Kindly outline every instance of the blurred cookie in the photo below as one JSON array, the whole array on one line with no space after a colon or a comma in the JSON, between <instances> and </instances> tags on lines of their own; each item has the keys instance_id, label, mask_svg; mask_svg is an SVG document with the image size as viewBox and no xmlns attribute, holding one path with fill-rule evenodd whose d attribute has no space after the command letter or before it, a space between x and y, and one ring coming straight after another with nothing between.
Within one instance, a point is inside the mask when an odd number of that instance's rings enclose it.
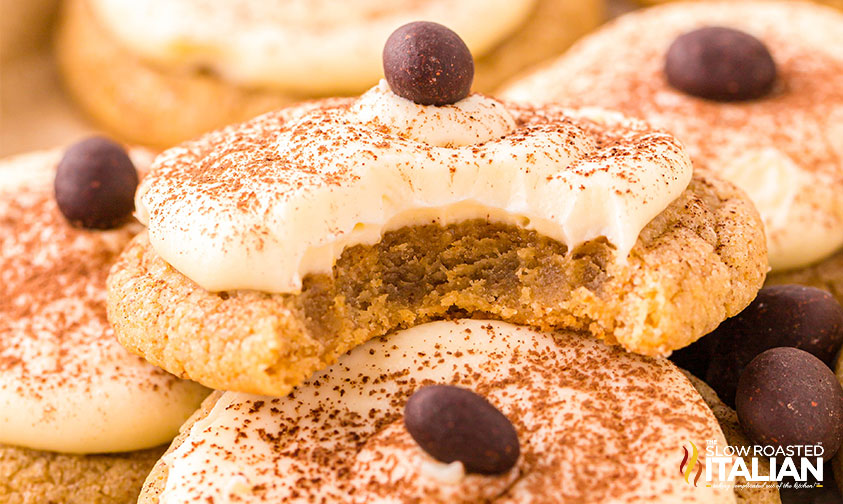
<instances>
[{"instance_id":1,"label":"blurred cookie","mask_svg":"<svg viewBox=\"0 0 843 504\"><path fill-rule=\"evenodd\" d=\"M837 282L838 259L833 255L843 244L843 58L843 13L808 2L694 2L670 4L625 15L585 38L556 61L509 86L503 94L510 99L608 107L645 120L674 134L688 149L696 168L710 170L744 189L759 209L767 232L770 263L774 274L796 270L790 282L806 267L814 268L824 282Z\"/></svg>"},{"instance_id":2,"label":"blurred cookie","mask_svg":"<svg viewBox=\"0 0 843 504\"><path fill-rule=\"evenodd\" d=\"M818 288L830 292L839 302L843 303L843 251L839 251L817 263L798 269L780 272L775 271L768 274L766 283L771 285L788 284L799 284Z\"/></svg>"},{"instance_id":3,"label":"blurred cookie","mask_svg":"<svg viewBox=\"0 0 843 504\"><path fill-rule=\"evenodd\" d=\"M103 139L93 139L71 148L63 157L60 151L37 152L0 161L0 335L0 465L0 502L126 503L136 497L145 474L162 450L156 447L168 442L208 392L202 386L179 379L130 354L118 344L105 316L105 279L115 258L141 227L130 218L132 197L138 176L132 162L120 146ZM133 161L145 167L149 157L137 152Z\"/></svg>"},{"instance_id":4,"label":"blurred cookie","mask_svg":"<svg viewBox=\"0 0 843 504\"><path fill-rule=\"evenodd\" d=\"M72 504L123 504L135 502L145 479L165 450L165 446L134 452L90 455L68 454L35 450L0 444L0 499L7 504L53 503Z\"/></svg>"},{"instance_id":5,"label":"blurred cookie","mask_svg":"<svg viewBox=\"0 0 843 504\"><path fill-rule=\"evenodd\" d=\"M843 10L843 0L812 0L818 3L828 5ZM653 5L678 1L676 0L635 0L639 3L646 5Z\"/></svg>"},{"instance_id":6,"label":"blurred cookie","mask_svg":"<svg viewBox=\"0 0 843 504\"><path fill-rule=\"evenodd\" d=\"M371 0L300 2L277 0L239 0L208 4L191 0L139 2L128 0L69 0L65 4L57 41L58 56L68 89L81 106L99 123L121 137L141 143L169 146L201 133L306 98L360 93L381 78L381 48L392 29L415 20L439 21L460 33L477 57L477 90L490 90L519 71L556 54L603 20L603 5L599 0L511 0L477 1L411 0L384 2Z\"/></svg>"},{"instance_id":7,"label":"blurred cookie","mask_svg":"<svg viewBox=\"0 0 843 504\"><path fill-rule=\"evenodd\" d=\"M688 372L682 371L710 408L717 419L729 445L734 446L753 446L751 442L741 428L737 415L734 410L721 401L716 392L704 382ZM777 504L782 503L777 486L764 487L760 485L754 486L746 486L747 482L743 476L737 476L735 483L735 494L739 504ZM758 458L759 475L769 476L769 462L763 458Z\"/></svg>"}]
</instances>

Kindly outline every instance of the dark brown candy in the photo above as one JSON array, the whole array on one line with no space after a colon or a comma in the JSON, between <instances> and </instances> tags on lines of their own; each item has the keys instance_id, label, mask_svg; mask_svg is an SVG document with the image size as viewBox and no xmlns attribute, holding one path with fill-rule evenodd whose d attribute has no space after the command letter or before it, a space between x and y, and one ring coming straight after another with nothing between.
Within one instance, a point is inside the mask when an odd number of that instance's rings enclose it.
<instances>
[{"instance_id":1,"label":"dark brown candy","mask_svg":"<svg viewBox=\"0 0 843 504\"><path fill-rule=\"evenodd\" d=\"M665 64L665 72L668 82L674 87L689 94L708 99L723 101L731 101L755 99L765 95L771 90L776 78L776 65L769 51L761 41L746 33L726 27L705 27L679 36L672 44L667 53Z\"/></svg>"},{"instance_id":2,"label":"dark brown candy","mask_svg":"<svg viewBox=\"0 0 843 504\"><path fill-rule=\"evenodd\" d=\"M406 404L404 422L409 433L424 451L441 462L450 463L456 461L461 461L467 472L483 474L501 474L512 468L516 463L520 453L518 437L514 427L504 415L484 398L467 389L448 385L434 385L424 387L415 392Z\"/></svg>"},{"instance_id":3,"label":"dark brown candy","mask_svg":"<svg viewBox=\"0 0 843 504\"><path fill-rule=\"evenodd\" d=\"M824 450L823 456L827 461L836 453L843 439L843 389L830 368L810 353L792 347L780 347L765 351L750 362L742 374L737 387L736 409L741 425L751 440L757 444L778 446L811 445L821 444Z\"/></svg>"},{"instance_id":4,"label":"dark brown candy","mask_svg":"<svg viewBox=\"0 0 843 504\"><path fill-rule=\"evenodd\" d=\"M418 104L439 106L454 103L468 96L474 76L474 64L470 51L458 35L446 27L433 22L413 22L400 27L388 38L383 51L383 67L386 80L394 93Z\"/></svg>"},{"instance_id":5,"label":"dark brown candy","mask_svg":"<svg viewBox=\"0 0 843 504\"><path fill-rule=\"evenodd\" d=\"M77 143L68 148L58 165L54 186L56 200L60 210L72 224L93 229L106 229L119 226L130 216L134 208L134 196L139 180L136 169L122 146L108 139L100 137L93 137Z\"/></svg>"},{"instance_id":6,"label":"dark brown candy","mask_svg":"<svg viewBox=\"0 0 843 504\"><path fill-rule=\"evenodd\" d=\"M705 338L712 347L710 363L703 378L718 394L722 400L731 406L734 402L734 395L739 377L744 367L760 353L771 348L787 346L799 348L814 355L830 366L843 341L843 309L831 294L819 289L797 285L780 285L762 288L755 300L740 314L724 322L712 333Z\"/></svg>"}]
</instances>

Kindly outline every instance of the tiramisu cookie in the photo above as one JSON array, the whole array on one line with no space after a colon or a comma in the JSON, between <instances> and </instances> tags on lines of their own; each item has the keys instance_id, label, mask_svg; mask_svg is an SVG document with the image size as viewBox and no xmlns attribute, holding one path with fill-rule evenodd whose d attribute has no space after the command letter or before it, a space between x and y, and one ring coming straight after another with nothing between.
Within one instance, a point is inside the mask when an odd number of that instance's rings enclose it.
<instances>
[{"instance_id":1,"label":"tiramisu cookie","mask_svg":"<svg viewBox=\"0 0 843 504\"><path fill-rule=\"evenodd\" d=\"M767 276L766 283L770 285L797 284L814 287L830 292L839 302L843 304L843 251L839 251L816 263L799 269L780 272L774 271Z\"/></svg>"},{"instance_id":2,"label":"tiramisu cookie","mask_svg":"<svg viewBox=\"0 0 843 504\"><path fill-rule=\"evenodd\" d=\"M64 156L58 151L22 155L0 163L0 501L14 503L126 503L134 499L147 472L170 439L207 393L203 387L182 381L128 353L117 342L105 316L105 279L112 262L141 226L131 220L133 192L139 178L131 161L121 147L104 139L91 139L71 147Z\"/></svg>"},{"instance_id":3,"label":"tiramisu cookie","mask_svg":"<svg viewBox=\"0 0 843 504\"><path fill-rule=\"evenodd\" d=\"M139 502L162 504L224 499L240 502L471 503L736 502L731 486L686 482L679 469L684 447L704 446L708 439L725 447L725 440L714 415L680 371L665 359L641 357L574 334L541 332L500 322L461 320L435 322L399 332L357 348L282 399L236 393L215 393L185 427L148 479Z\"/></svg>"},{"instance_id":4,"label":"tiramisu cookie","mask_svg":"<svg viewBox=\"0 0 843 504\"><path fill-rule=\"evenodd\" d=\"M556 54L603 20L603 5L599 0L406 0L385 2L378 0L324 0L303 2L286 0L244 0L207 3L194 0L162 0L139 2L131 0L67 0L58 37L58 57L69 90L88 113L109 130L133 141L169 146L198 134L309 97L355 95L372 86L381 77L380 48L393 29L418 19L441 22L459 33L478 57L478 90L490 90L519 71Z\"/></svg>"},{"instance_id":5,"label":"tiramisu cookie","mask_svg":"<svg viewBox=\"0 0 843 504\"><path fill-rule=\"evenodd\" d=\"M843 51L843 13L807 2L746 2L695 2L666 5L623 16L582 41L556 61L508 88L503 96L521 100L607 107L644 119L673 133L688 149L696 167L712 170L745 190L759 209L766 226L770 262L774 274L796 270L794 274L777 281L792 282L803 276L820 284L841 283L841 259L833 254L843 246ZM818 262L806 272L798 271Z\"/></svg>"},{"instance_id":6,"label":"tiramisu cookie","mask_svg":"<svg viewBox=\"0 0 843 504\"><path fill-rule=\"evenodd\" d=\"M127 504L135 502L143 484L156 462L166 450L166 446L125 453L114 453L90 455L68 454L29 449L0 444L0 501L9 504L33 504L50 503L73 504Z\"/></svg>"},{"instance_id":7,"label":"tiramisu cookie","mask_svg":"<svg viewBox=\"0 0 843 504\"><path fill-rule=\"evenodd\" d=\"M443 69L430 69L436 79L418 75L408 44L429 33L422 29L386 48L387 80L357 99L332 99L274 112L173 148L160 155L136 196L138 217L149 228L126 249L109 279L109 316L123 345L173 373L219 389L281 395L358 344L392 330L456 315L483 316L544 328L569 328L589 333L638 353L658 355L687 345L748 304L763 280L767 256L756 210L736 187L701 174L692 179L690 160L674 137L639 122L601 111L513 106L479 94L467 96L471 56L445 33L425 44L426 61L442 61Z\"/></svg>"}]
</instances>

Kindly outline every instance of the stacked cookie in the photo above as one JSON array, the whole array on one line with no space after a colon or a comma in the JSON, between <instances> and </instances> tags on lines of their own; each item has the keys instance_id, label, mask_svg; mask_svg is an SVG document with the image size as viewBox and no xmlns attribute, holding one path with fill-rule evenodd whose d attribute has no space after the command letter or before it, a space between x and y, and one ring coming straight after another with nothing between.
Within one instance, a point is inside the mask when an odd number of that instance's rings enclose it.
<instances>
[{"instance_id":1,"label":"stacked cookie","mask_svg":"<svg viewBox=\"0 0 843 504\"><path fill-rule=\"evenodd\" d=\"M502 91L502 97L539 103L552 102L571 105L607 107L645 120L674 134L687 146L696 168L710 170L746 190L764 219L772 268L769 283L800 283L827 289L834 293L843 292L840 249L843 244L843 80L843 57L837 49L843 44L843 12L799 2L683 2L636 12L616 20L583 40L557 60L515 82Z\"/></svg>"},{"instance_id":2,"label":"stacked cookie","mask_svg":"<svg viewBox=\"0 0 843 504\"><path fill-rule=\"evenodd\" d=\"M106 319L105 284L108 271L115 258L141 227L130 218L133 194L139 177L132 162L145 169L150 156L138 150L130 159L121 147L103 139L93 139L73 147L65 155L52 151L15 157L0 164L0 365L0 502L50 502L123 503L135 500L146 475L179 428L209 392L202 386L178 379L130 354L118 344Z\"/></svg>"},{"instance_id":3,"label":"stacked cookie","mask_svg":"<svg viewBox=\"0 0 843 504\"><path fill-rule=\"evenodd\" d=\"M463 35L478 59L478 86L488 91L530 65L557 54L604 19L601 0L486 0L480 1L408 0L384 2L369 0L313 0L306 2L287 0L240 0L213 3L191 0L135 2L131 0L67 0L61 16L57 52L65 83L75 100L103 127L129 141L168 147L199 134L307 98L357 94L374 85L381 76L379 48L393 29L417 18L446 23Z\"/></svg>"},{"instance_id":4,"label":"stacked cookie","mask_svg":"<svg viewBox=\"0 0 843 504\"><path fill-rule=\"evenodd\" d=\"M696 340L748 305L762 284L767 265L761 219L740 190L705 172L693 174L689 156L674 137L621 115L601 110L516 105L469 92L474 70L470 51L458 36L440 25L425 22L406 25L390 36L383 53L385 80L358 98L324 100L287 108L206 135L160 154L136 195L137 218L148 227L129 244L109 276L109 317L121 343L173 374L219 389L190 420L147 480L140 501L160 503L223 499L250 502L611 502L736 502L736 493L727 481L704 487L686 483L677 470L684 442L727 444L716 416L680 369L661 357ZM775 499L775 486L753 493Z\"/></svg>"}]
</instances>

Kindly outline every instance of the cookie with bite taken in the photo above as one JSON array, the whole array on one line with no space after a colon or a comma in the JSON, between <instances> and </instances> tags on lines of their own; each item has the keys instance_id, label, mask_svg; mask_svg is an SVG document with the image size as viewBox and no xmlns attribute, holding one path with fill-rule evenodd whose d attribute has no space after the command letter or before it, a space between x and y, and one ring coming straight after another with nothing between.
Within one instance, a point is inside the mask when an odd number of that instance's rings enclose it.
<instances>
[{"instance_id":1,"label":"cookie with bite taken","mask_svg":"<svg viewBox=\"0 0 843 504\"><path fill-rule=\"evenodd\" d=\"M144 478L184 420L197 408L209 391L194 383L182 380L143 361L120 347L106 318L105 283L110 266L141 227L132 217L134 191L139 180L135 164L145 170L151 157L143 151L133 151L130 157L120 145L102 138L93 138L72 146L64 154L57 150L20 155L0 162L0 501L12 503L44 502L121 504L136 499Z\"/></svg>"},{"instance_id":2,"label":"cookie with bite taken","mask_svg":"<svg viewBox=\"0 0 843 504\"><path fill-rule=\"evenodd\" d=\"M711 171L745 189L764 219L771 268L770 283L801 283L827 289L843 300L843 163L843 52L843 12L807 2L703 2L674 3L622 16L582 40L555 61L505 87L502 93L507 98L534 102L607 107L645 120L672 133L686 146L696 168Z\"/></svg>"},{"instance_id":3,"label":"cookie with bite taken","mask_svg":"<svg viewBox=\"0 0 843 504\"><path fill-rule=\"evenodd\" d=\"M396 329L454 316L482 316L546 329L567 328L588 333L637 353L660 356L690 343L745 307L759 289L766 270L765 244L757 213L740 190L702 171L693 176L689 157L676 139L641 122L603 111L514 105L467 91L474 63L466 46L440 24L411 24L402 36L391 38L383 53L387 79L360 97L319 101L284 109L209 134L160 154L136 195L137 216L148 228L126 248L109 278L109 317L122 344L168 371L218 389L281 395L355 346Z\"/></svg>"},{"instance_id":4,"label":"cookie with bite taken","mask_svg":"<svg viewBox=\"0 0 843 504\"><path fill-rule=\"evenodd\" d=\"M444 22L463 37L477 57L477 88L486 92L531 65L558 53L604 20L604 4L598 0L393 0L388 2L369 0L239 0L207 3L193 0L160 0L137 2L130 0L70 0L64 3L57 36L57 56L69 92L88 114L108 130L131 141L167 147L210 130L309 98L360 94L381 79L380 48L393 29L416 19Z\"/></svg>"},{"instance_id":5,"label":"cookie with bite taken","mask_svg":"<svg viewBox=\"0 0 843 504\"><path fill-rule=\"evenodd\" d=\"M812 0L818 3L828 5L843 10L843 0ZM676 0L635 0L639 3L647 5L651 5L664 3L678 1Z\"/></svg>"}]
</instances>

